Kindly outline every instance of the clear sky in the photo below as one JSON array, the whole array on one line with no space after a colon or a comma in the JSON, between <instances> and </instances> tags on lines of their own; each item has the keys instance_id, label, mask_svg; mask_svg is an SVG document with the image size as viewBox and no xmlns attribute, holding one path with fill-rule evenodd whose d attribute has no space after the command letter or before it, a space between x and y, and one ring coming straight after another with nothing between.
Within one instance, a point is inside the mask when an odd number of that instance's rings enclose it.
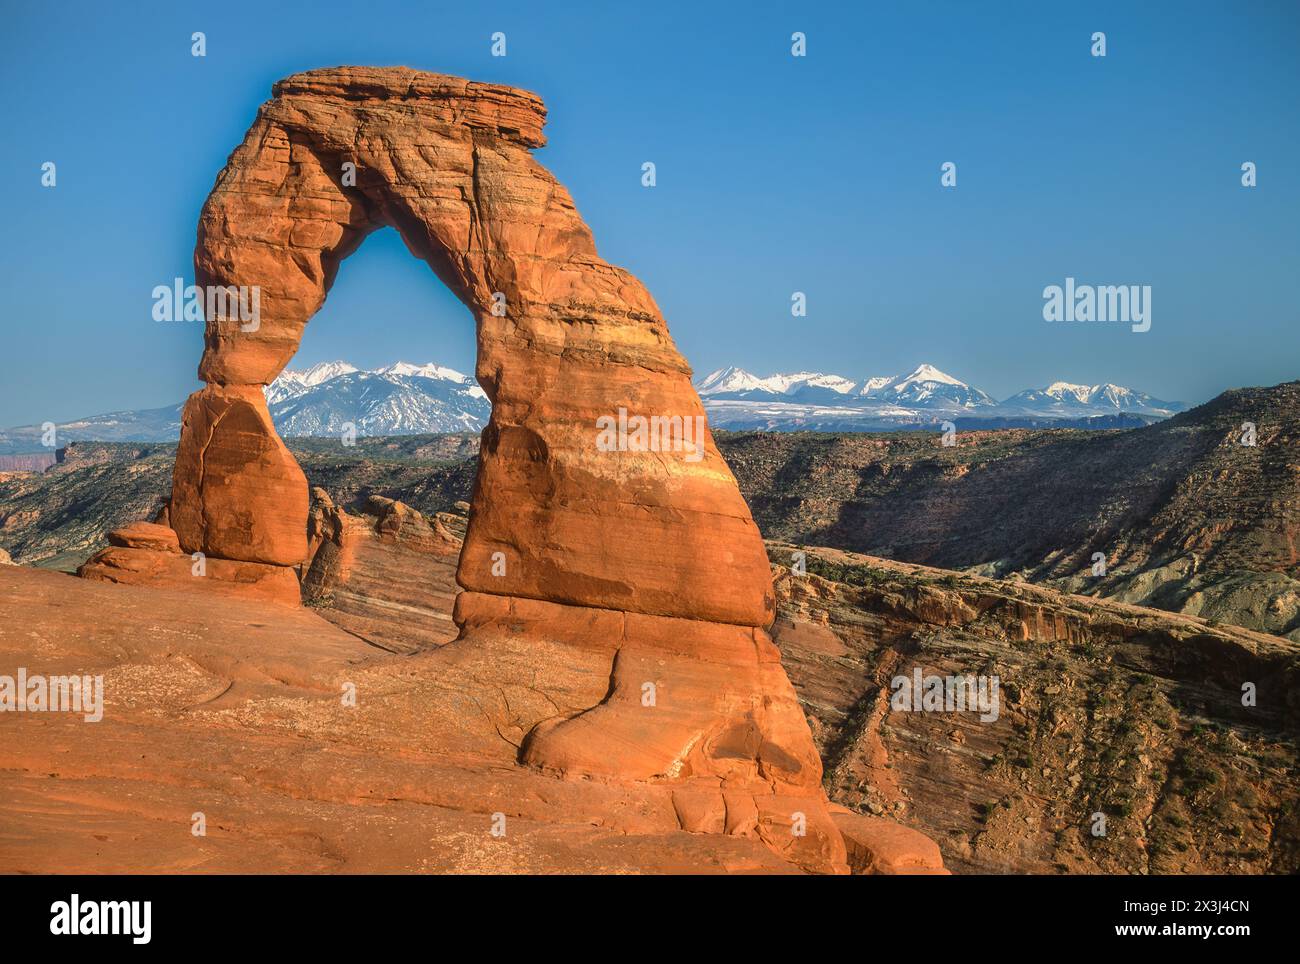
<instances>
[{"instance_id":1,"label":"clear sky","mask_svg":"<svg viewBox=\"0 0 1300 964\"><path fill-rule=\"evenodd\" d=\"M1119 382L1171 400L1203 401L1225 388L1300 378L1300 2L946 3L436 3L34 3L5 0L0 45L5 147L0 153L0 324L0 427L174 403L195 388L202 326L153 322L150 290L180 275L190 280L197 216L210 186L277 78L305 69L341 64L403 65L529 88L546 99L550 144L537 155L571 191L604 256L646 282L696 373L734 363L760 374L811 368L863 379L929 362L999 397L1053 381ZM474 344L470 313L386 230L344 264L326 307L310 324L295 366L342 357L363 366L434 360L472 373ZM1042 289L1070 276L1083 283L1152 285L1152 328L1044 322ZM807 293L808 317L790 316L791 292ZM957 164L957 188L940 187L940 164ZM57 187L41 187L42 162L57 163ZM1241 164L1257 164L1258 187L1241 187ZM792 32L807 34L807 57L790 56ZM206 32L207 57L191 57L192 32ZM1089 55L1093 32L1106 32L1107 57ZM657 164L657 187L641 187L641 164ZM492 32L507 34L507 57L491 56Z\"/></svg>"}]
</instances>

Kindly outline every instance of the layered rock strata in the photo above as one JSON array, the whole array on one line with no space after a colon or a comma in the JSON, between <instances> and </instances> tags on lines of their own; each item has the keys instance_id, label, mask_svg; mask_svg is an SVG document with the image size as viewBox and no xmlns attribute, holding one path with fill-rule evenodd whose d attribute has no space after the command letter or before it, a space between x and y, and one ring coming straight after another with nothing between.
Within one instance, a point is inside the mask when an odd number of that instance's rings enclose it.
<instances>
[{"instance_id":1,"label":"layered rock strata","mask_svg":"<svg viewBox=\"0 0 1300 964\"><path fill-rule=\"evenodd\" d=\"M451 642L459 633L450 616L458 589L454 580L461 541L439 517L428 518L399 501L372 496L362 512L349 512L335 505L324 489L314 489L309 534L310 564L304 572L302 592L304 602L329 621L376 646L394 653L407 653Z\"/></svg>"}]
</instances>

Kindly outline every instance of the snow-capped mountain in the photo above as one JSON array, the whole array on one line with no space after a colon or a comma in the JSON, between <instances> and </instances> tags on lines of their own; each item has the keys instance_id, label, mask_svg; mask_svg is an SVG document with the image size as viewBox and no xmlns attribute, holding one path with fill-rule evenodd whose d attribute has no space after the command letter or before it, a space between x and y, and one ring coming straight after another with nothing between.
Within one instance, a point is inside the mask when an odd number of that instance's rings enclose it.
<instances>
[{"instance_id":1,"label":"snow-capped mountain","mask_svg":"<svg viewBox=\"0 0 1300 964\"><path fill-rule=\"evenodd\" d=\"M302 372L285 370L265 391L269 405L304 392L335 377L355 372L359 369L346 362L336 361L317 364Z\"/></svg>"},{"instance_id":2,"label":"snow-capped mountain","mask_svg":"<svg viewBox=\"0 0 1300 964\"><path fill-rule=\"evenodd\" d=\"M714 429L865 431L932 428L950 420L962 428L1055 427L1129 428L1160 420L1183 410L1186 406L1113 384L1083 385L1063 381L1017 393L999 403L982 391L925 363L906 374L855 379L834 374L805 371L761 377L734 366L714 371L695 383ZM264 390L276 429L284 437L339 435L350 422L362 436L481 431L491 414L488 398L472 377L436 363L419 365L403 362L367 371L341 360L284 372ZM179 435L182 404L155 409L111 413L58 424L58 441L175 441ZM0 431L0 453L42 451L43 426L31 425Z\"/></svg>"},{"instance_id":3,"label":"snow-capped mountain","mask_svg":"<svg viewBox=\"0 0 1300 964\"><path fill-rule=\"evenodd\" d=\"M479 431L490 416L490 405L484 392L470 376L437 364L416 365L404 362L366 372L341 361L318 364L302 372L287 370L264 389L275 427L282 436L319 436L340 434L350 422L362 436Z\"/></svg>"},{"instance_id":4,"label":"snow-capped mountain","mask_svg":"<svg viewBox=\"0 0 1300 964\"><path fill-rule=\"evenodd\" d=\"M275 427L282 437L342 435L344 425L351 422L360 436L480 431L490 416L490 402L472 377L438 364L415 365L403 362L367 372L344 361L318 364L304 370L286 370L263 390ZM183 403L155 409L117 412L57 424L58 445L79 441L140 442L171 442L179 438ZM44 451L42 425L28 425L0 431L0 453Z\"/></svg>"},{"instance_id":5,"label":"snow-capped mountain","mask_svg":"<svg viewBox=\"0 0 1300 964\"><path fill-rule=\"evenodd\" d=\"M697 384L697 390L704 399L727 400L782 400L831 404L854 404L863 398L928 408L945 407L971 408L984 405L996 405L995 401L984 393L928 364L922 364L906 375L875 377L857 381L837 375L812 372L779 374L761 378L734 367L713 372Z\"/></svg>"},{"instance_id":6,"label":"snow-capped mountain","mask_svg":"<svg viewBox=\"0 0 1300 964\"><path fill-rule=\"evenodd\" d=\"M821 400L832 402L848 395L857 387L857 383L840 376L809 372L775 375L762 379L741 369L733 367L714 371L695 386L702 397L720 399L762 399L770 397L781 397L788 400L809 402Z\"/></svg>"},{"instance_id":7,"label":"snow-capped mountain","mask_svg":"<svg viewBox=\"0 0 1300 964\"><path fill-rule=\"evenodd\" d=\"M1057 382L1041 389L1029 389L1012 396L1001 403L1005 407L1021 407L1041 414L1048 413L1075 416L1081 412L1094 413L1135 412L1163 417L1173 415L1185 407L1181 403L1164 401L1145 393L1109 383L1098 385L1081 385L1064 382Z\"/></svg>"},{"instance_id":8,"label":"snow-capped mountain","mask_svg":"<svg viewBox=\"0 0 1300 964\"><path fill-rule=\"evenodd\" d=\"M766 379L761 379L735 366L716 370L695 383L696 392L702 397L760 389L767 390Z\"/></svg>"},{"instance_id":9,"label":"snow-capped mountain","mask_svg":"<svg viewBox=\"0 0 1300 964\"><path fill-rule=\"evenodd\" d=\"M1041 389L1025 390L1002 402L927 363L904 375L870 377L857 381L834 374L807 371L761 377L736 367L721 369L701 378L696 385L715 428L819 429L830 430L918 428L960 418L962 424L995 427L1047 425L1058 423L1129 426L1165 418L1183 409L1182 404L1162 401L1144 393L1111 384L1089 386L1058 382Z\"/></svg>"},{"instance_id":10,"label":"snow-capped mountain","mask_svg":"<svg viewBox=\"0 0 1300 964\"><path fill-rule=\"evenodd\" d=\"M964 409L971 409L981 406L992 406L997 404L989 395L927 364L922 364L906 376L884 379L876 378L867 380L867 385L879 385L863 394L868 398L886 399L893 403L920 406L930 408L955 406Z\"/></svg>"}]
</instances>

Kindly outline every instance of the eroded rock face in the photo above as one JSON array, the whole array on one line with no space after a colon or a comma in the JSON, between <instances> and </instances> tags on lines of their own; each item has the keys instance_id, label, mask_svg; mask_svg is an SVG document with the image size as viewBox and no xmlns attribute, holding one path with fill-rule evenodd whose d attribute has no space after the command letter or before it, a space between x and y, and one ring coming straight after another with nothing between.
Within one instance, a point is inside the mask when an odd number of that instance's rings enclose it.
<instances>
[{"instance_id":1,"label":"eroded rock face","mask_svg":"<svg viewBox=\"0 0 1300 964\"><path fill-rule=\"evenodd\" d=\"M787 564L795 545L770 543L780 614L771 631L812 723L832 800L864 815L831 814L847 843L854 872L911 873L936 871L934 843L881 820L896 821L935 840L947 867L958 873L1294 874L1300 842L1295 734L1300 715L1300 647L1283 639L1181 615L1067 594L1017 581L991 579L805 545L806 575L794 575ZM943 677L969 674L999 681L997 712L926 710L895 704L900 682L918 673ZM1098 811L1108 816L1106 837L1092 835ZM1257 703L1242 704L1243 680L1256 687Z\"/></svg>"},{"instance_id":2,"label":"eroded rock face","mask_svg":"<svg viewBox=\"0 0 1300 964\"><path fill-rule=\"evenodd\" d=\"M924 834L887 818L860 814L832 804L832 818L845 839L851 869L854 874L875 875L947 875L938 845Z\"/></svg>"},{"instance_id":3,"label":"eroded rock face","mask_svg":"<svg viewBox=\"0 0 1300 964\"><path fill-rule=\"evenodd\" d=\"M179 540L174 530L167 524L140 522L134 522L106 534L110 545L125 548L144 549L175 553L180 553Z\"/></svg>"},{"instance_id":4,"label":"eroded rock face","mask_svg":"<svg viewBox=\"0 0 1300 964\"><path fill-rule=\"evenodd\" d=\"M450 643L459 633L450 615L458 588L454 579L462 541L436 517L427 517L399 501L371 496L362 512L349 512L334 505L326 492L314 489L309 536L311 561L304 574L302 592L304 602L329 621L379 647L401 654Z\"/></svg>"},{"instance_id":5,"label":"eroded rock face","mask_svg":"<svg viewBox=\"0 0 1300 964\"><path fill-rule=\"evenodd\" d=\"M256 385L209 386L192 395L185 406L168 516L184 550L229 559L292 567L303 562L306 554L307 483L304 474L274 430L261 387Z\"/></svg>"},{"instance_id":6,"label":"eroded rock face","mask_svg":"<svg viewBox=\"0 0 1300 964\"><path fill-rule=\"evenodd\" d=\"M477 321L477 378L493 404L457 575L459 637L444 660L469 665L503 691L518 689L505 730L517 733L518 761L556 776L669 784L683 829L755 837L807 870L845 871L845 847L825 807L820 759L766 628L775 612L764 546L732 475L703 424L703 408L653 299L633 276L601 260L568 192L529 153L543 144L543 105L533 93L400 68L334 68L281 80L218 179L201 215L195 259L198 286L257 292L255 318L216 306L208 316L200 376L209 384L186 403L169 517L184 552L289 571L307 558L307 482L272 428L261 393L296 352L308 319L321 307L341 261L374 229L391 225L469 307ZM623 417L701 428L650 447L633 433L630 444L597 445L601 420Z\"/></svg>"}]
</instances>

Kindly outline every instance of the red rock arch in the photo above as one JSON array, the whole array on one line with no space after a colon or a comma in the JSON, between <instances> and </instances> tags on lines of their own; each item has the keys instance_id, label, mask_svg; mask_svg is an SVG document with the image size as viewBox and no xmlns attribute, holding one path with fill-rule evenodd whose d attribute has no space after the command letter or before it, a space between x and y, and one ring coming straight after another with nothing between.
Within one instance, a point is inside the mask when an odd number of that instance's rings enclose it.
<instances>
[{"instance_id":1,"label":"red rock arch","mask_svg":"<svg viewBox=\"0 0 1300 964\"><path fill-rule=\"evenodd\" d=\"M477 321L477 377L492 403L459 573L455 659L484 659L504 679L532 675L554 708L521 727L520 761L562 775L665 783L685 829L756 834L811 868L842 869L843 847L827 816L819 763L806 722L765 628L773 617L773 592L764 545L728 468L709 437L698 462L679 452L598 451L597 418L615 415L703 416L689 373L651 296L632 275L601 260L568 192L530 153L543 144L543 103L530 92L400 68L335 68L298 74L281 81L219 176L201 214L195 258L197 284L259 288L259 328L225 316L208 319L200 375L207 385L186 403L169 519L183 549L221 560L284 567L300 564L306 552L307 484L272 426L261 391L294 355L309 318L321 307L340 263L373 229L390 224L469 307ZM505 315L492 312L496 293L504 297ZM806 836L793 829L801 813L809 826ZM355 165L355 186L344 178L345 165Z\"/></svg>"},{"instance_id":2,"label":"red rock arch","mask_svg":"<svg viewBox=\"0 0 1300 964\"><path fill-rule=\"evenodd\" d=\"M201 214L195 259L197 284L259 287L261 328L245 332L239 318L210 320L200 375L211 387L190 404L178 465L173 520L184 548L224 558L288 565L300 562L305 550L306 490L272 440L239 475L257 485L215 486L198 475L227 434L252 432L252 412L226 426L223 397L234 391L257 407L251 388L271 382L296 351L307 321L322 305L340 263L376 227L394 225L414 254L428 262L477 318L477 375L493 406L461 571L461 584L475 591L749 625L766 625L772 617L770 578L761 540L727 467L710 442L705 458L695 465L653 453L598 453L594 447L596 418L619 412L689 416L704 414L653 298L631 274L603 262L567 191L529 153L543 143L544 110L538 97L522 91L400 69L338 69L309 72L282 80L222 172ZM344 163L355 164L356 187L341 187ZM505 553L506 576L491 575L495 552ZM504 295L504 318L492 313L493 295Z\"/></svg>"}]
</instances>

